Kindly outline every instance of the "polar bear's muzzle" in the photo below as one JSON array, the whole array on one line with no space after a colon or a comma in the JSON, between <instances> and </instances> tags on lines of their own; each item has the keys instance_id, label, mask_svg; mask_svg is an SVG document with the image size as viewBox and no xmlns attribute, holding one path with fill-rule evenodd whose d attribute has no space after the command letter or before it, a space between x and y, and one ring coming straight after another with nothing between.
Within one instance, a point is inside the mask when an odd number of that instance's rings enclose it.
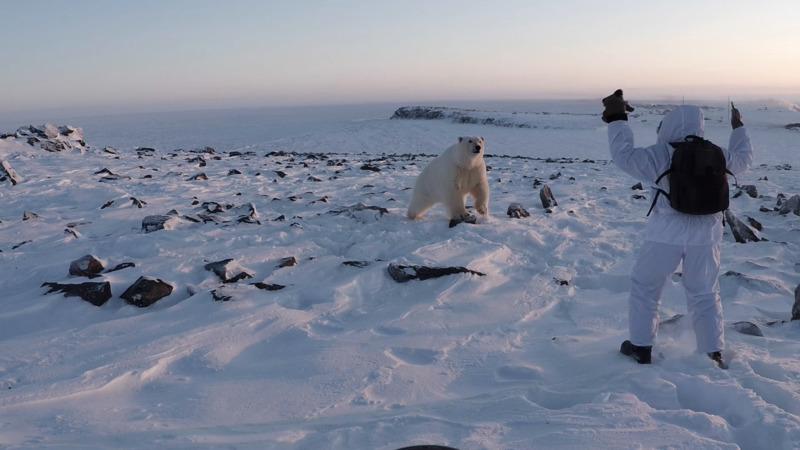
<instances>
[{"instance_id":1,"label":"polar bear's muzzle","mask_svg":"<svg viewBox=\"0 0 800 450\"><path fill-rule=\"evenodd\" d=\"M481 153L482 149L482 145L479 143L474 144L473 153L477 154Z\"/></svg>"}]
</instances>

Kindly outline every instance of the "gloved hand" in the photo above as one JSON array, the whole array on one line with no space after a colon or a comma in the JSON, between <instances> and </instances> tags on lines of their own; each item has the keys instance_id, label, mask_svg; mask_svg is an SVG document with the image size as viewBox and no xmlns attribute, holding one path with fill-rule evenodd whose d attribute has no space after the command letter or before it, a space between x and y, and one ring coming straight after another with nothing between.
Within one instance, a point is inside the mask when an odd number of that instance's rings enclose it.
<instances>
[{"instance_id":1,"label":"gloved hand","mask_svg":"<svg viewBox=\"0 0 800 450\"><path fill-rule=\"evenodd\" d=\"M627 120L627 116L626 113L634 111L634 108L629 105L624 99L622 90L618 89L611 95L603 99L602 101L605 108L602 115L602 120L607 123L617 120Z\"/></svg>"},{"instance_id":2,"label":"gloved hand","mask_svg":"<svg viewBox=\"0 0 800 450\"><path fill-rule=\"evenodd\" d=\"M731 124L733 129L739 128L739 127L743 126L742 117L742 116L738 109L734 106L733 102L731 102Z\"/></svg>"}]
</instances>

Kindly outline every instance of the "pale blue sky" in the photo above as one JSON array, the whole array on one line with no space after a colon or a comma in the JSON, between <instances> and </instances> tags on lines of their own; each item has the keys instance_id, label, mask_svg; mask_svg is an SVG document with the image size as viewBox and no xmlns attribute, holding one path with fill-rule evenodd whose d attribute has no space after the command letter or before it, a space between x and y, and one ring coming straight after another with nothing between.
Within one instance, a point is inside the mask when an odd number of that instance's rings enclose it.
<instances>
[{"instance_id":1,"label":"pale blue sky","mask_svg":"<svg viewBox=\"0 0 800 450\"><path fill-rule=\"evenodd\" d=\"M617 87L625 88L629 97L692 96L704 98L733 96L800 96L800 0L641 1L515 0L373 0L369 1L281 0L0 0L2 81L0 112L56 108L71 108L115 111L374 102L415 102L460 99L526 99L548 97L601 97Z\"/></svg>"}]
</instances>

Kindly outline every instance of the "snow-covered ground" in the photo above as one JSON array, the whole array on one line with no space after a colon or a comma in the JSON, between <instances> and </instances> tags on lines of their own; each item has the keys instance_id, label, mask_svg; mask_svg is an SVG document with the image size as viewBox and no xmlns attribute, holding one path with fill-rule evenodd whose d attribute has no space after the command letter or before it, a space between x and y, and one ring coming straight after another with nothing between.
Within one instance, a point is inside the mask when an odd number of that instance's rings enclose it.
<instances>
[{"instance_id":1,"label":"snow-covered ground","mask_svg":"<svg viewBox=\"0 0 800 450\"><path fill-rule=\"evenodd\" d=\"M795 287L800 283L800 216L775 212L779 195L800 195L800 131L784 127L800 121L800 113L774 102L738 103L757 152L752 170L737 177L740 185L756 185L759 196L732 198L732 213L761 222L760 242L737 243L726 229L720 276L730 368L723 371L694 351L694 336L684 320L665 324L660 331L656 364L642 367L617 352L627 333L628 276L646 219L648 194L610 163L599 101L534 103L525 110L457 105L479 115L534 125L529 127L505 127L438 120L389 120L395 107L299 110L260 121L250 113L221 112L217 128L211 112L172 116L87 119L87 123L57 123L82 127L87 149L50 153L13 138L0 140L0 155L22 179L0 184L0 445L15 448L149 448L394 449L409 445L438 444L463 449L597 448L658 448L791 449L800 443L800 321L790 322ZM424 164L463 134L485 137L491 192L489 219L450 228L438 206L416 222L404 218L411 187ZM141 276L159 278L173 287L172 293L145 309L130 305L119 296ZM69 284L109 281L113 296L101 307L41 287L46 282ZM631 102L638 108L631 118L638 145L651 144L668 103ZM471 269L486 276L462 274L398 283L386 271L390 263ZM91 279L69 275L70 263L91 253L108 269L127 262L135 265ZM725 107L708 106L706 136L725 146L730 128ZM229 258L252 277L225 284L204 265ZM665 292L661 313L665 320L686 311L678 276ZM144 217L172 213L167 229L145 232ZM538 196L543 182L550 187L559 205L546 212ZM510 202L521 202L532 216L516 220L505 213ZM733 325L743 320L757 325L765 336L740 334ZM255 283L285 286L278 290L262 290ZM297 264L278 267L291 256Z\"/></svg>"}]
</instances>

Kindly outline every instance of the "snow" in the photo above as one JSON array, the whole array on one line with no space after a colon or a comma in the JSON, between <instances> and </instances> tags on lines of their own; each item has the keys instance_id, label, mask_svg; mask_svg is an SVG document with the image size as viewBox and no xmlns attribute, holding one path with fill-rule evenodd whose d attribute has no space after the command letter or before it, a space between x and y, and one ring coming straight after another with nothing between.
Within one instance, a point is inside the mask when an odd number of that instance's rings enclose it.
<instances>
[{"instance_id":1,"label":"snow","mask_svg":"<svg viewBox=\"0 0 800 450\"><path fill-rule=\"evenodd\" d=\"M50 153L15 139L0 140L0 155L24 180L0 185L0 445L15 448L133 448L394 449L410 445L437 444L463 449L583 448L796 448L800 435L800 321L789 321L800 270L800 216L774 212L779 194L800 194L796 163L800 134L783 127L800 121L797 111L773 102L738 103L757 152L752 169L737 177L739 184L756 184L760 196L732 198L731 211L741 220L751 217L762 223L761 242L736 243L726 229L720 278L730 369L722 370L694 351L694 335L684 319L662 325L652 366L640 366L617 352L627 333L628 275L643 232L649 200L630 188L637 183L610 164L599 101L550 103L441 105L477 109L477 115L537 125L519 128L455 123L449 120L389 120L397 105L279 110L240 110L94 118L54 125L80 127L89 149ZM404 218L411 187L424 164L463 134L485 137L491 190L490 217L450 228L439 206L416 222ZM118 297L141 276L163 279L175 289L147 309L133 306ZM113 297L101 307L43 288L45 282L75 284L90 281L110 281ZM656 125L670 105L635 101L631 119L639 146L654 142ZM466 267L475 272L397 283L387 273L388 264ZM136 265L91 280L68 275L70 263L91 253L109 268L129 261ZM708 103L706 136L724 146L730 129L724 107ZM660 313L664 321L686 311L678 275L665 290ZM225 284L204 265L226 259L254 277ZM178 212L161 231L142 230L144 217ZM535 179L550 187L559 205L544 211ZM505 214L509 203L520 202L532 215L517 220ZM765 336L739 334L735 322L756 323ZM211 214L218 221L194 222L186 217ZM221 204L221 213L209 214L203 202ZM286 286L279 290L258 289L258 282ZM296 266L279 267L287 257L296 257ZM255 208L254 221L237 222ZM26 210L40 216L23 221ZM7 132L29 124L13 123Z\"/></svg>"}]
</instances>

